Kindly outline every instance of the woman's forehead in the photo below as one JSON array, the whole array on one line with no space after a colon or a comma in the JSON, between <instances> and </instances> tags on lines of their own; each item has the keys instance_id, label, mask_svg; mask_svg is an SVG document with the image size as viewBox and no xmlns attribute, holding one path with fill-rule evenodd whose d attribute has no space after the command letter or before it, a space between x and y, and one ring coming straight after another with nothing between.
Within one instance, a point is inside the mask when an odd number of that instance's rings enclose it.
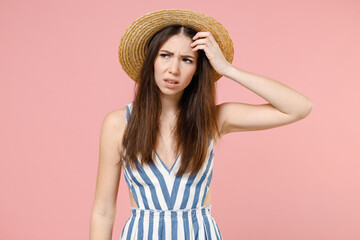
<instances>
[{"instance_id":1,"label":"woman's forehead","mask_svg":"<svg viewBox=\"0 0 360 240\"><path fill-rule=\"evenodd\" d=\"M193 41L190 37L183 35L178 34L172 36L166 41L163 44L158 51L165 50L172 53L184 55L188 55L196 57L197 56L197 52L192 51L192 47L190 45Z\"/></svg>"}]
</instances>

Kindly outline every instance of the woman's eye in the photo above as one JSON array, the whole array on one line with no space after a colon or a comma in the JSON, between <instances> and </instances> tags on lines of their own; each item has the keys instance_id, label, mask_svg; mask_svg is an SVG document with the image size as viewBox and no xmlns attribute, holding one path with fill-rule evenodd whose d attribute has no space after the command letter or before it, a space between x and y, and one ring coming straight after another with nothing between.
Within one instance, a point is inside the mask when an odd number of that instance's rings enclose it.
<instances>
[{"instance_id":1,"label":"woman's eye","mask_svg":"<svg viewBox=\"0 0 360 240\"><path fill-rule=\"evenodd\" d=\"M170 55L166 54L163 54L165 53L159 55L162 57L166 57Z\"/></svg>"},{"instance_id":2,"label":"woman's eye","mask_svg":"<svg viewBox=\"0 0 360 240\"><path fill-rule=\"evenodd\" d=\"M171 55L163 53L162 53L159 55L163 58L167 58ZM193 61L187 58L185 58L182 60L188 63L192 63Z\"/></svg>"}]
</instances>

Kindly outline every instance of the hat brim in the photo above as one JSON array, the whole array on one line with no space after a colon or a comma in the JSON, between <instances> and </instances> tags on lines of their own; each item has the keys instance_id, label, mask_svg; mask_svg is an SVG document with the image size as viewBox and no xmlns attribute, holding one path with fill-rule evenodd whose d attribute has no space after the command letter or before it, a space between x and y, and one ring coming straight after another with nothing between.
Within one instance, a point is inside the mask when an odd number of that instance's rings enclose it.
<instances>
[{"instance_id":1,"label":"hat brim","mask_svg":"<svg viewBox=\"0 0 360 240\"><path fill-rule=\"evenodd\" d=\"M234 52L233 44L229 34L225 28L217 21L208 15L191 10L179 9L166 9L148 13L137 19L126 29L120 41L119 50L119 60L126 74L137 83L142 64L145 58L146 49L149 42L153 35L165 27L172 25L183 25L188 26L199 32L211 32L228 62L232 63ZM212 68L212 76L214 81L217 81L222 76Z\"/></svg>"}]
</instances>

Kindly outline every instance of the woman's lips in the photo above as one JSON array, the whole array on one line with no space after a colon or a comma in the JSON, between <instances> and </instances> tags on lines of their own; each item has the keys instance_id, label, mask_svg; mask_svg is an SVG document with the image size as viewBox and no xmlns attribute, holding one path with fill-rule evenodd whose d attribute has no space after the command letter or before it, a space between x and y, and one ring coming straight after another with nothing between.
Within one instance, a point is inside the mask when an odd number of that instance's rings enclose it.
<instances>
[{"instance_id":1,"label":"woman's lips","mask_svg":"<svg viewBox=\"0 0 360 240\"><path fill-rule=\"evenodd\" d=\"M164 79L165 85L166 87L171 88L175 88L178 83L179 82L173 79Z\"/></svg>"}]
</instances>

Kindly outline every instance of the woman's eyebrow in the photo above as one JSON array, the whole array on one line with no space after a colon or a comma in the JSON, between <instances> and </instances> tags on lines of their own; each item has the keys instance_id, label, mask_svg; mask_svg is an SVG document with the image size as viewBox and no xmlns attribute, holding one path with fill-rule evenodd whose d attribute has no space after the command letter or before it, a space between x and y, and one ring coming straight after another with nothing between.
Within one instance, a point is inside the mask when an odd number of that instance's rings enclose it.
<instances>
[{"instance_id":1,"label":"woman's eyebrow","mask_svg":"<svg viewBox=\"0 0 360 240\"><path fill-rule=\"evenodd\" d=\"M174 53L167 50L162 49L159 51L163 51L169 54L170 55L174 55ZM195 59L195 57L190 55L181 55L181 57L184 57L191 58Z\"/></svg>"}]
</instances>

